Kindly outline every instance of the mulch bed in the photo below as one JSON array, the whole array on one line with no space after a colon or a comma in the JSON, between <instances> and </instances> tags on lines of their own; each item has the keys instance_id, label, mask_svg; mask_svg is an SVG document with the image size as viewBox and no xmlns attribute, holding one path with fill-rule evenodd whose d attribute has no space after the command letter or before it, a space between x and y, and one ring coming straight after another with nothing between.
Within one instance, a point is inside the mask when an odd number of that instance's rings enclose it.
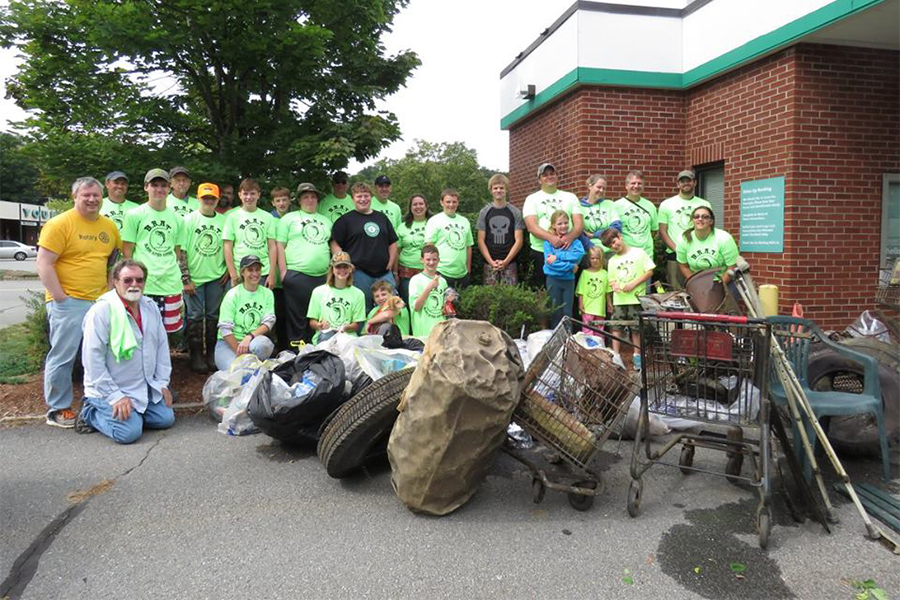
<instances>
[{"instance_id":1,"label":"mulch bed","mask_svg":"<svg viewBox=\"0 0 900 600\"><path fill-rule=\"evenodd\" d=\"M0 384L0 418L46 414L47 408L43 396L43 384L42 373L35 373L23 384ZM171 378L171 386L177 395L175 406L202 402L201 391L209 375L195 373L189 369L189 360L186 354L172 353L173 372ZM73 410L80 408L82 393L82 383L78 380L74 385L74 395Z\"/></svg>"}]
</instances>

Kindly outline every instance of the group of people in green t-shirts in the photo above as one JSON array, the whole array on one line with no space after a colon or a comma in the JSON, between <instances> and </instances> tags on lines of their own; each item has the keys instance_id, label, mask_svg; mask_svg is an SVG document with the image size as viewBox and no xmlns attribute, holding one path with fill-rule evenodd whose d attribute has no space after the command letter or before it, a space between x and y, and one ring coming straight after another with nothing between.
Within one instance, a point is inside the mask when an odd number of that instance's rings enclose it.
<instances>
[{"instance_id":1,"label":"group of people in green t-shirts","mask_svg":"<svg viewBox=\"0 0 900 600\"><path fill-rule=\"evenodd\" d=\"M547 287L554 309L551 325L578 309L585 323L598 324L609 316L618 321L633 319L653 272L653 235L657 230L666 246L668 283L678 288L695 271L717 266L724 270L735 263L737 249L729 233L716 228L709 203L693 194L696 176L689 170L678 174L679 193L656 207L642 195L643 175L635 170L626 177L626 195L615 201L605 198L607 178L595 175L587 179L588 195L580 199L557 188L558 176L553 165L546 162L537 169L541 188L527 197L521 210L508 202L509 178L498 173L487 184L492 200L479 211L474 232L468 219L457 212L460 194L451 188L441 191L440 211L433 215L422 193L409 197L405 214L391 198L392 182L385 174L377 177L373 188L362 182L350 186L348 174L340 171L332 175L332 193L325 195L309 182L298 185L292 202L290 190L280 186L271 191L273 211L260 209L261 186L250 178L238 185L239 206L231 207L231 187L202 182L193 198L189 171L182 167L149 170L143 183L149 200L140 206L124 199L129 180L121 170L108 174L102 210L121 230L125 256L145 263L149 272L145 293L159 305L168 332L182 328L182 297L186 308L186 339L194 370L226 369L235 356L249 352L266 359L276 348L321 341L334 333L375 333L395 325L403 334L426 337L437 322L444 321L447 289L463 290L471 281L472 249L476 244L484 260L483 283L517 285L519 278L516 259L528 235L533 287Z\"/></svg>"},{"instance_id":2,"label":"group of people in green t-shirts","mask_svg":"<svg viewBox=\"0 0 900 600\"><path fill-rule=\"evenodd\" d=\"M668 284L673 289L681 289L689 276L703 270L718 267L721 279L727 279L726 271L735 264L738 252L731 234L714 227L714 215L709 202L695 195L696 177L692 170L684 170L676 176L679 192L661 203L659 209L643 196L644 177L640 171L631 171L626 176L624 196L614 201L606 198L607 177L594 174L586 180L588 195L580 199L573 194L557 189L558 175L553 164L543 163L537 173L541 188L526 198L522 212L529 235L533 287L547 287L554 309L552 324L574 313L575 297L583 321L596 327L609 317L616 322L636 320L641 305L638 297L649 290L654 268L654 239L657 231L665 245ZM616 325L613 330L629 334L636 351L633 358L634 369L641 369L640 342L637 328ZM614 350L619 351L619 341L613 339Z\"/></svg>"}]
</instances>

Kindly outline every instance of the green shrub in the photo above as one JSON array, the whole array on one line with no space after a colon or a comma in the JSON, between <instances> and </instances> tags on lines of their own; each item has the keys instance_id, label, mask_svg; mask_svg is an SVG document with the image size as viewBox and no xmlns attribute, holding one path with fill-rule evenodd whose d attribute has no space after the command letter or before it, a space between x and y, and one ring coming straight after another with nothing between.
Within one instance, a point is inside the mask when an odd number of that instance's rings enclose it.
<instances>
[{"instance_id":1,"label":"green shrub","mask_svg":"<svg viewBox=\"0 0 900 600\"><path fill-rule=\"evenodd\" d=\"M467 319L487 321L506 332L513 338L521 337L524 326L526 336L535 331L546 328L550 313L548 296L546 290L533 290L522 285L517 286L501 285L490 286L476 285L466 288L461 294L459 305L459 317Z\"/></svg>"},{"instance_id":2,"label":"green shrub","mask_svg":"<svg viewBox=\"0 0 900 600\"><path fill-rule=\"evenodd\" d=\"M49 327L46 309L45 296L43 292L29 292L25 299L25 303L29 310L24 324L26 328L26 342L29 356L36 364L36 370L40 369L49 351Z\"/></svg>"},{"instance_id":3,"label":"green shrub","mask_svg":"<svg viewBox=\"0 0 900 600\"><path fill-rule=\"evenodd\" d=\"M0 383L17 384L27 381L27 376L40 370L49 347L47 334L46 315L42 294L32 291L25 299L29 312L26 321L0 330Z\"/></svg>"}]
</instances>

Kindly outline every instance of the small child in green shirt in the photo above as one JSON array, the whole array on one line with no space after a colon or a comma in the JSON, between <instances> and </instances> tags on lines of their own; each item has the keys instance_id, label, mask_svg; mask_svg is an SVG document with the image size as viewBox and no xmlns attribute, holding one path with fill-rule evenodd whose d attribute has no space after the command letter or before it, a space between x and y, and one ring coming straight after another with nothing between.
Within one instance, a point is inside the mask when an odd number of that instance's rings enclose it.
<instances>
[{"instance_id":1,"label":"small child in green shirt","mask_svg":"<svg viewBox=\"0 0 900 600\"><path fill-rule=\"evenodd\" d=\"M603 330L602 324L608 312L612 313L612 302L609 295L610 291L603 250L601 246L597 245L589 247L589 267L582 272L576 291L583 322ZM581 330L586 334L595 335L596 331L587 326Z\"/></svg>"},{"instance_id":2,"label":"small child in green shirt","mask_svg":"<svg viewBox=\"0 0 900 600\"><path fill-rule=\"evenodd\" d=\"M377 280L372 285L373 300L376 306L369 312L365 333L370 335L374 334L385 335L390 325L395 324L403 335L409 335L409 317L404 303L398 296L394 295L394 290L390 283L384 280Z\"/></svg>"}]
</instances>

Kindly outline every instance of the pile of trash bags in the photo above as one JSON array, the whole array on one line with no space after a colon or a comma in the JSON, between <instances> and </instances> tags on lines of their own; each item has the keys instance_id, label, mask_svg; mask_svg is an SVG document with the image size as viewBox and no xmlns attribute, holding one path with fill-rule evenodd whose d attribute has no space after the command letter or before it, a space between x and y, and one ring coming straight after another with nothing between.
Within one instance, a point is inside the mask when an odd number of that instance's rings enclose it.
<instances>
[{"instance_id":1,"label":"pile of trash bags","mask_svg":"<svg viewBox=\"0 0 900 600\"><path fill-rule=\"evenodd\" d=\"M253 353L238 356L227 371L218 371L209 377L203 388L202 397L210 416L219 423L218 431L227 435L242 436L261 432L287 443L316 443L322 421L345 401L370 383L388 374L415 364L422 352L410 349L424 346L421 341L413 339L399 347L389 348L383 346L384 337L376 335L358 337L340 333L319 344L303 346L296 352L284 351L276 357L261 362Z\"/></svg>"}]
</instances>

